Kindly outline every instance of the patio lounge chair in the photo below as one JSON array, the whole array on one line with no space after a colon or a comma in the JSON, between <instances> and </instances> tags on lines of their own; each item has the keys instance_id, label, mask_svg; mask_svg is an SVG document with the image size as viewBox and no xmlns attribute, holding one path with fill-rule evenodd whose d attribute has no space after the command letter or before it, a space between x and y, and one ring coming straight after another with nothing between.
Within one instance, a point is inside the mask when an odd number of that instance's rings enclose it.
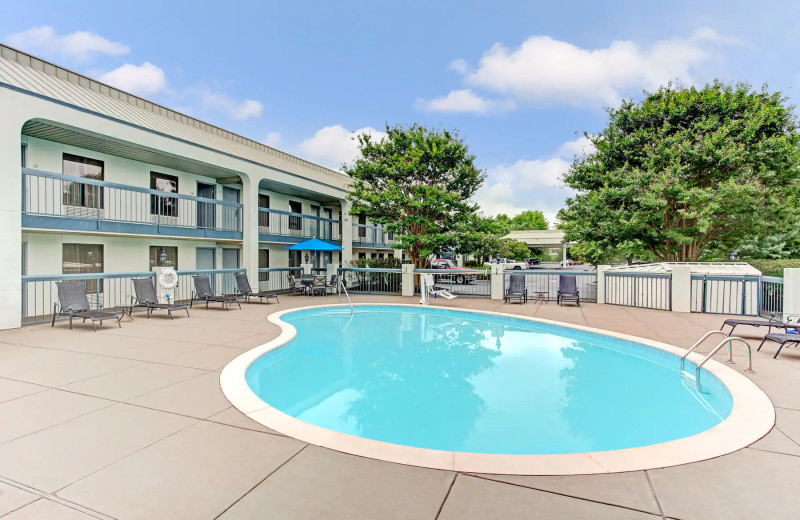
<instances>
[{"instance_id":1,"label":"patio lounge chair","mask_svg":"<svg viewBox=\"0 0 800 520\"><path fill-rule=\"evenodd\" d=\"M312 284L310 287L311 295L313 296L319 292L323 296L327 294L328 287L325 275L314 275Z\"/></svg>"},{"instance_id":2,"label":"patio lounge chair","mask_svg":"<svg viewBox=\"0 0 800 520\"><path fill-rule=\"evenodd\" d=\"M557 303L562 306L565 301L573 301L580 307L580 299L579 292L577 288L576 276L572 275L559 275L559 286L557 294Z\"/></svg>"},{"instance_id":3,"label":"patio lounge chair","mask_svg":"<svg viewBox=\"0 0 800 520\"><path fill-rule=\"evenodd\" d=\"M426 302L430 298L434 298L441 296L447 299L454 299L458 297L437 285L433 274L423 274L421 282L422 283L421 290L423 296L420 303Z\"/></svg>"},{"instance_id":4,"label":"patio lounge chair","mask_svg":"<svg viewBox=\"0 0 800 520\"><path fill-rule=\"evenodd\" d=\"M795 346L800 345L800 334L788 334L768 333L764 338L761 343L757 349L759 352L765 341L769 340L774 342L779 343L779 347L775 354L773 358L777 358L780 352L784 346L788 343L794 343Z\"/></svg>"},{"instance_id":5,"label":"patio lounge chair","mask_svg":"<svg viewBox=\"0 0 800 520\"><path fill-rule=\"evenodd\" d=\"M258 297L262 304L265 297L269 305L269 298L274 298L278 304L279 302L278 295L276 292L264 291L254 292L251 287L248 277L245 273L236 273L234 274L236 281L238 294L243 296L249 304L249 297Z\"/></svg>"},{"instance_id":6,"label":"patio lounge chair","mask_svg":"<svg viewBox=\"0 0 800 520\"><path fill-rule=\"evenodd\" d=\"M327 289L332 290L333 294L334 293L338 292L338 275L336 274L332 274L329 282L327 285Z\"/></svg>"},{"instance_id":7,"label":"patio lounge chair","mask_svg":"<svg viewBox=\"0 0 800 520\"><path fill-rule=\"evenodd\" d=\"M519 274L511 274L509 280L509 287L505 289L504 302L507 303L513 299L519 300L522 303L526 303L528 295L525 280L525 275Z\"/></svg>"},{"instance_id":8,"label":"patio lounge chair","mask_svg":"<svg viewBox=\"0 0 800 520\"><path fill-rule=\"evenodd\" d=\"M153 310L167 310L169 318L173 320L172 311L185 310L189 318L189 313L188 306L181 304L159 303L156 293L153 279L149 278L132 279L134 287L136 303L136 307L145 307L148 319Z\"/></svg>"},{"instance_id":9,"label":"patio lounge chair","mask_svg":"<svg viewBox=\"0 0 800 520\"><path fill-rule=\"evenodd\" d=\"M241 308L237 295L215 295L211 287L209 275L197 275L192 276L195 287L195 292L190 302L190 309L195 301L205 301L207 310L210 302L216 302L221 303L224 309L227 310L230 303L236 303Z\"/></svg>"},{"instance_id":10,"label":"patio lounge chair","mask_svg":"<svg viewBox=\"0 0 800 520\"><path fill-rule=\"evenodd\" d=\"M784 321L776 320L774 313L768 320L756 319L732 318L724 320L724 322L720 330L722 331L725 326L732 326L727 336L731 336L735 328L740 325L756 327L767 326L768 328L768 335L773 327L779 329L796 328L800 326L800 316L796 315L788 315L784 317Z\"/></svg>"},{"instance_id":11,"label":"patio lounge chair","mask_svg":"<svg viewBox=\"0 0 800 520\"><path fill-rule=\"evenodd\" d=\"M84 323L87 319L91 319L93 331L96 331L95 321L99 321L101 325L104 320L116 320L118 327L122 328L120 323L123 313L111 313L100 310L92 310L86 292L86 282L82 280L74 280L70 281L56 282L58 298L58 303L54 303L53 315L51 325L53 328L57 316L69 316L69 321L70 329L73 329L73 318L82 318Z\"/></svg>"}]
</instances>

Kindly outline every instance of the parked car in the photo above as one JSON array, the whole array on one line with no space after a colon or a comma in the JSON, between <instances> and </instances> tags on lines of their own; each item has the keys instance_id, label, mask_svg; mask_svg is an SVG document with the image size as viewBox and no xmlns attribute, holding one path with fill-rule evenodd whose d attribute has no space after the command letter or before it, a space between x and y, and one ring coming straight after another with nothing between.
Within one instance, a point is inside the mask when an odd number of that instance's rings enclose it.
<instances>
[{"instance_id":1,"label":"parked car","mask_svg":"<svg viewBox=\"0 0 800 520\"><path fill-rule=\"evenodd\" d=\"M500 258L499 262L503 267L504 270L521 270L527 268L526 262L522 262L504 258ZM490 267L495 264L499 264L497 260L485 262L484 266Z\"/></svg>"},{"instance_id":2,"label":"parked car","mask_svg":"<svg viewBox=\"0 0 800 520\"><path fill-rule=\"evenodd\" d=\"M540 265L541 261L537 258L526 258L525 261L526 267L530 267L536 265Z\"/></svg>"},{"instance_id":3,"label":"parked car","mask_svg":"<svg viewBox=\"0 0 800 520\"><path fill-rule=\"evenodd\" d=\"M447 280L460 285L471 284L477 280L477 275L469 272L470 270L466 268L458 266L453 260L447 259L437 259L432 262L432 269L441 269L449 272L446 274L435 274L436 281Z\"/></svg>"}]
</instances>

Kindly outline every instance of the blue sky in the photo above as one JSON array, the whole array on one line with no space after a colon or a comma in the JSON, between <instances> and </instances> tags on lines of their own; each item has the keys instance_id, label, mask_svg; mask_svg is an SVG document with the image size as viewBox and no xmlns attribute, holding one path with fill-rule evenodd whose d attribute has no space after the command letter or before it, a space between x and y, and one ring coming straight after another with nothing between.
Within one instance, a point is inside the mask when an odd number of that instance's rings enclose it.
<instances>
[{"instance_id":1,"label":"blue sky","mask_svg":"<svg viewBox=\"0 0 800 520\"><path fill-rule=\"evenodd\" d=\"M727 81L747 81L758 87L765 82L797 103L800 74L800 2L705 1L505 2L450 1L226 2L107 2L41 0L34 2L4 2L0 8L0 41L286 151L334 168L354 156L353 131L380 132L386 124L417 122L460 131L487 172L487 184L476 197L488 214L541 208L551 218L569 194L558 180L574 154L587 149L580 135L601 129L606 119L603 107L616 105L622 97L640 98L643 89L653 89L669 80L698 85L717 77Z\"/></svg>"}]
</instances>

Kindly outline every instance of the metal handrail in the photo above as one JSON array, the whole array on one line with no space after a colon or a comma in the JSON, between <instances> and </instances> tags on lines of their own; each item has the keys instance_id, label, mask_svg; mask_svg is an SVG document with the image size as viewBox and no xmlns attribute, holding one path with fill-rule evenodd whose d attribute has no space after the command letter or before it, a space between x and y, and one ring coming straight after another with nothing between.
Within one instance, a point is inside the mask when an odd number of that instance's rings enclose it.
<instances>
[{"instance_id":1,"label":"metal handrail","mask_svg":"<svg viewBox=\"0 0 800 520\"><path fill-rule=\"evenodd\" d=\"M680 363L680 371L683 372L686 358L707 338L712 335L716 334L720 334L727 338L729 336L720 330L712 330L707 332L697 341L692 345L682 357ZM732 354L729 347L729 361L732 360Z\"/></svg>"},{"instance_id":2,"label":"metal handrail","mask_svg":"<svg viewBox=\"0 0 800 520\"><path fill-rule=\"evenodd\" d=\"M717 345L697 366L695 375L695 379L698 391L702 392L700 378L701 368L721 347L727 343L730 353L731 343L734 341L738 341L744 344L746 348L746 353L747 367L745 372L754 373L752 369L752 365L751 346L743 338L737 337L728 337ZM732 363L732 354L729 354L729 357Z\"/></svg>"},{"instance_id":3,"label":"metal handrail","mask_svg":"<svg viewBox=\"0 0 800 520\"><path fill-rule=\"evenodd\" d=\"M339 281L339 285L341 289L344 289L345 294L349 303L351 312L351 316L354 312L354 310L353 305L346 287L344 283L344 281L340 276ZM341 291L338 291L338 301L341 302Z\"/></svg>"}]
</instances>

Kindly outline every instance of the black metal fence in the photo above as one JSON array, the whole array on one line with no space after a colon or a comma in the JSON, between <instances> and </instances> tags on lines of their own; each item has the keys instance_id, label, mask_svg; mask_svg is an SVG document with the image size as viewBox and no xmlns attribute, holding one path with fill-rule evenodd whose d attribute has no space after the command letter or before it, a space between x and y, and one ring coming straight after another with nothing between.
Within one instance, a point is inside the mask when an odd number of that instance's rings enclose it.
<instances>
[{"instance_id":1,"label":"black metal fence","mask_svg":"<svg viewBox=\"0 0 800 520\"><path fill-rule=\"evenodd\" d=\"M761 291L761 277L756 276L691 275L691 311L700 313L727 314L755 316L760 315L761 309L759 296Z\"/></svg>"},{"instance_id":2,"label":"black metal fence","mask_svg":"<svg viewBox=\"0 0 800 520\"><path fill-rule=\"evenodd\" d=\"M261 268L258 270L259 276L259 290L282 293L290 291L289 280L289 275L294 275L298 280L301 276L303 271L303 267L290 267L286 268Z\"/></svg>"},{"instance_id":3,"label":"black metal fence","mask_svg":"<svg viewBox=\"0 0 800 520\"><path fill-rule=\"evenodd\" d=\"M383 294L400 295L402 290L402 269L380 268L339 268L339 275L345 283L348 291L351 293L370 294Z\"/></svg>"},{"instance_id":4,"label":"black metal fence","mask_svg":"<svg viewBox=\"0 0 800 520\"><path fill-rule=\"evenodd\" d=\"M765 317L769 317L774 315L781 319L783 315L783 301L784 289L783 278L777 277L761 276L761 288L760 303L759 307L761 316Z\"/></svg>"}]
</instances>

